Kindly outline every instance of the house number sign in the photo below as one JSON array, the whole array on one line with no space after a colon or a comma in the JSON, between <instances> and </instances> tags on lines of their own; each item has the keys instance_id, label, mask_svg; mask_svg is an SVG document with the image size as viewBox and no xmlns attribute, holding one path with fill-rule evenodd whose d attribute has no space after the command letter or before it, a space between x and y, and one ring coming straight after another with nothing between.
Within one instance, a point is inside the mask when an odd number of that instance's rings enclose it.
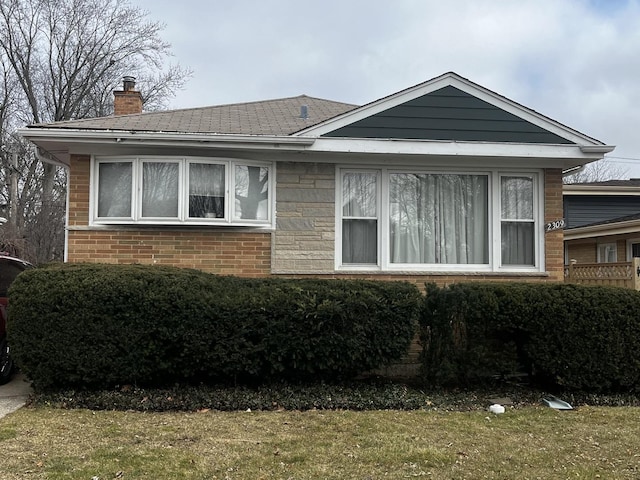
<instances>
[{"instance_id":1,"label":"house number sign","mask_svg":"<svg viewBox=\"0 0 640 480\"><path fill-rule=\"evenodd\" d=\"M545 232L550 232L556 230L564 229L565 225L565 221L564 219L560 219L560 220L553 221L545 224Z\"/></svg>"}]
</instances>

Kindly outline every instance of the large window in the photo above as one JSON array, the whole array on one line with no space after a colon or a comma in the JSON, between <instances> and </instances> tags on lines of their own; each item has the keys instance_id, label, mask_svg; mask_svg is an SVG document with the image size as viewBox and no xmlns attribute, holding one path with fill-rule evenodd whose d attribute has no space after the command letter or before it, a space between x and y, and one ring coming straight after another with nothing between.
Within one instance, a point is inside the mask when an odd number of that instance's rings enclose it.
<instances>
[{"instance_id":1,"label":"large window","mask_svg":"<svg viewBox=\"0 0 640 480\"><path fill-rule=\"evenodd\" d=\"M183 223L244 225L272 224L271 190L271 164L258 164L228 159L180 158L105 158L96 158L94 165L94 185L98 187L92 192L94 204L92 220L96 223Z\"/></svg>"},{"instance_id":2,"label":"large window","mask_svg":"<svg viewBox=\"0 0 640 480\"><path fill-rule=\"evenodd\" d=\"M395 173L389 175L390 202L389 229L390 262L396 264L488 264L488 183L486 175L430 174Z\"/></svg>"},{"instance_id":3,"label":"large window","mask_svg":"<svg viewBox=\"0 0 640 480\"><path fill-rule=\"evenodd\" d=\"M341 199L337 227L339 237L337 267L345 269L431 270L482 271L517 270L540 270L539 262L541 239L540 226L541 211L538 174L510 174L497 171L471 172L447 172L339 169L338 193Z\"/></svg>"}]
</instances>

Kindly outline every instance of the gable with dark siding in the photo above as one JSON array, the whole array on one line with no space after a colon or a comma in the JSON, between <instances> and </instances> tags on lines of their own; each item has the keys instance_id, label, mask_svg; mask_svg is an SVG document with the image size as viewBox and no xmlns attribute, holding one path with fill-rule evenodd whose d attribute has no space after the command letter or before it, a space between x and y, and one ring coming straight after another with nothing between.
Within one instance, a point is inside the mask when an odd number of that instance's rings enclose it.
<instances>
[{"instance_id":1,"label":"gable with dark siding","mask_svg":"<svg viewBox=\"0 0 640 480\"><path fill-rule=\"evenodd\" d=\"M463 141L500 142L554 144L570 144L574 143L452 86L448 86L355 122L323 135L328 137L379 138Z\"/></svg>"},{"instance_id":2,"label":"gable with dark siding","mask_svg":"<svg viewBox=\"0 0 640 480\"><path fill-rule=\"evenodd\" d=\"M640 210L640 196L632 196L596 195L592 196L582 195L577 196L569 195L565 195L563 200L564 206L564 215L567 228L574 228L608 221L617 218L637 214Z\"/></svg>"}]
</instances>

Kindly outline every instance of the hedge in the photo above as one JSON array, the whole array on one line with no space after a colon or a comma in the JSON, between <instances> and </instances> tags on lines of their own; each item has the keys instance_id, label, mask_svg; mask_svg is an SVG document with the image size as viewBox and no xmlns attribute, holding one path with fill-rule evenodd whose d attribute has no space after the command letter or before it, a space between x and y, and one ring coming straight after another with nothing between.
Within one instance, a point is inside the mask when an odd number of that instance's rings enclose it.
<instances>
[{"instance_id":1,"label":"hedge","mask_svg":"<svg viewBox=\"0 0 640 480\"><path fill-rule=\"evenodd\" d=\"M421 317L421 337L425 348L423 352L424 379L431 384L470 385L493 377L527 372L536 383L545 386L595 392L638 391L640 387L640 292L613 287L582 286L570 284L492 283L460 283L443 289L428 284Z\"/></svg>"},{"instance_id":2,"label":"hedge","mask_svg":"<svg viewBox=\"0 0 640 480\"><path fill-rule=\"evenodd\" d=\"M178 382L198 382L255 383L279 380L330 380L350 378L362 372L383 366L404 355L416 331L421 294L413 284L400 282L349 281L345 280L243 279L169 267L126 265L65 264L33 269L21 274L11 287L9 336L15 360L37 388L74 386L101 387L127 384L149 386L169 385Z\"/></svg>"}]
</instances>

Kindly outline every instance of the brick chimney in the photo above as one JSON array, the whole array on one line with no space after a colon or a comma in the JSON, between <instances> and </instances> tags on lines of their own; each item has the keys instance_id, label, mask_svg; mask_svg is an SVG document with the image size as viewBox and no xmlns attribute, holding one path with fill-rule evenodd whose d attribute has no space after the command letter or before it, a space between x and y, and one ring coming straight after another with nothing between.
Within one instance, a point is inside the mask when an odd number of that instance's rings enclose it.
<instances>
[{"instance_id":1,"label":"brick chimney","mask_svg":"<svg viewBox=\"0 0 640 480\"><path fill-rule=\"evenodd\" d=\"M135 89L135 77L129 76L125 76L123 79L123 90L118 90L114 91L114 115L121 115L142 113L142 96L140 92Z\"/></svg>"}]
</instances>

